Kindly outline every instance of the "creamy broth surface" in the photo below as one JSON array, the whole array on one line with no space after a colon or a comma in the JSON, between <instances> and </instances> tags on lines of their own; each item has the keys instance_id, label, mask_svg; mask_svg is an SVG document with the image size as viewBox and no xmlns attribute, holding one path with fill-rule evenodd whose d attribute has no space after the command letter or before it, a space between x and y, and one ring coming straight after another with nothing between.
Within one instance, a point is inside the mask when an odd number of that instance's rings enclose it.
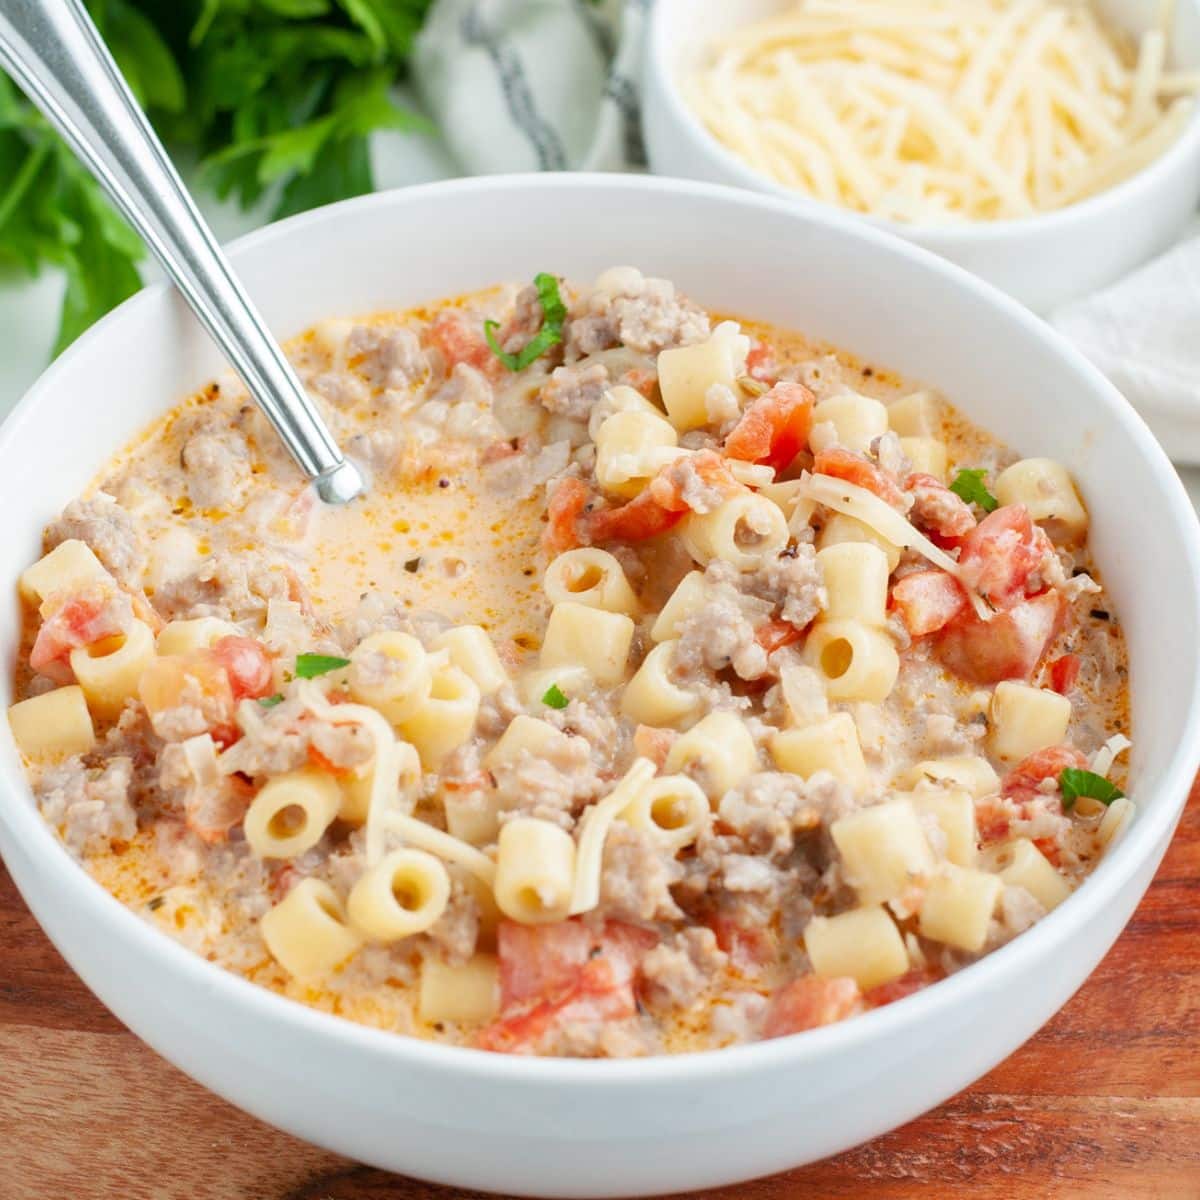
<instances>
[{"instance_id":1,"label":"creamy broth surface","mask_svg":"<svg viewBox=\"0 0 1200 1200\"><path fill-rule=\"evenodd\" d=\"M115 460L46 532L46 555L20 581L28 622L11 722L42 811L86 869L125 904L199 954L291 998L385 1030L503 1052L604 1057L712 1048L802 1031L904 998L1017 936L1076 887L1134 815L1120 788L1129 723L1124 644L1086 551L1086 510L1061 466L1010 452L934 394L792 331L704 312L668 284L620 267L588 287L545 276L419 310L326 321L287 347L337 437L372 480L367 497L340 509L319 504L235 380L219 380L172 411Z\"/></svg>"}]
</instances>

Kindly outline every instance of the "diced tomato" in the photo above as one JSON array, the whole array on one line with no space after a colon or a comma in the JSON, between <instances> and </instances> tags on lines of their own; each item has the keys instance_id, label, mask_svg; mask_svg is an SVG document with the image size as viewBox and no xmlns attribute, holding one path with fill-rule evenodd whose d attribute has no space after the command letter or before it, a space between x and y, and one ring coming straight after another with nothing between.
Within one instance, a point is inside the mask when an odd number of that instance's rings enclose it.
<instances>
[{"instance_id":1,"label":"diced tomato","mask_svg":"<svg viewBox=\"0 0 1200 1200\"><path fill-rule=\"evenodd\" d=\"M656 372L641 368L632 368L623 375L620 382L627 386L631 387L647 399L653 399L658 389L658 378Z\"/></svg>"},{"instance_id":2,"label":"diced tomato","mask_svg":"<svg viewBox=\"0 0 1200 1200\"><path fill-rule=\"evenodd\" d=\"M769 344L755 339L747 356L746 365L747 374L753 378L765 382L770 382L774 375L774 350Z\"/></svg>"},{"instance_id":3,"label":"diced tomato","mask_svg":"<svg viewBox=\"0 0 1200 1200\"><path fill-rule=\"evenodd\" d=\"M85 588L78 593L52 595L41 606L42 622L30 654L30 666L36 671L62 682L69 682L71 675L67 661L72 650L121 635L129 629L132 612L128 598L108 586L97 584Z\"/></svg>"},{"instance_id":4,"label":"diced tomato","mask_svg":"<svg viewBox=\"0 0 1200 1200\"><path fill-rule=\"evenodd\" d=\"M626 1019L637 1011L632 985L622 985L618 982L611 962L602 958L583 965L568 987L554 997L539 1001L501 1017L480 1031L476 1044L480 1049L502 1053L532 1053L539 1040L557 1023L592 1023L601 1021Z\"/></svg>"},{"instance_id":5,"label":"diced tomato","mask_svg":"<svg viewBox=\"0 0 1200 1200\"><path fill-rule=\"evenodd\" d=\"M677 462L665 464L639 495L621 507L593 512L587 520L588 536L593 543L615 540L632 541L646 540L670 529L689 511ZM688 457L686 461L703 482L727 495L740 491L743 487L731 475L725 459L714 451L704 450Z\"/></svg>"},{"instance_id":6,"label":"diced tomato","mask_svg":"<svg viewBox=\"0 0 1200 1200\"><path fill-rule=\"evenodd\" d=\"M206 787L193 789L184 805L185 825L209 845L226 841L230 830L242 821L253 798L253 788L237 776L223 776L220 785L215 789Z\"/></svg>"},{"instance_id":7,"label":"diced tomato","mask_svg":"<svg viewBox=\"0 0 1200 1200\"><path fill-rule=\"evenodd\" d=\"M862 1011L862 996L855 980L851 978L826 979L816 975L805 975L788 983L773 996L763 1027L763 1037L769 1039L796 1033L834 1023Z\"/></svg>"},{"instance_id":8,"label":"diced tomato","mask_svg":"<svg viewBox=\"0 0 1200 1200\"><path fill-rule=\"evenodd\" d=\"M645 540L667 531L680 521L685 514L686 509L672 511L663 507L648 487L630 502L616 508L598 511L591 514L588 524L589 535L592 541L603 542L615 540L630 541Z\"/></svg>"},{"instance_id":9,"label":"diced tomato","mask_svg":"<svg viewBox=\"0 0 1200 1200\"><path fill-rule=\"evenodd\" d=\"M934 477L926 474L913 474L905 481L904 489L912 495L914 503L909 515L913 523L935 535L941 542L953 542L967 534L976 527L977 522L969 506L956 494Z\"/></svg>"},{"instance_id":10,"label":"diced tomato","mask_svg":"<svg viewBox=\"0 0 1200 1200\"><path fill-rule=\"evenodd\" d=\"M1039 786L1046 779L1057 779L1062 771L1070 768L1086 769L1088 762L1083 754L1070 745L1061 745L1041 749L1024 759L1004 777L1001 783L1001 794L1007 798L1020 801L1028 800L1039 792Z\"/></svg>"},{"instance_id":11,"label":"diced tomato","mask_svg":"<svg viewBox=\"0 0 1200 1200\"><path fill-rule=\"evenodd\" d=\"M307 753L308 762L312 766L324 772L340 778L350 777L354 772L354 768L349 767L335 763L324 754L314 745L310 744Z\"/></svg>"},{"instance_id":12,"label":"diced tomato","mask_svg":"<svg viewBox=\"0 0 1200 1200\"><path fill-rule=\"evenodd\" d=\"M731 473L727 461L714 450L702 450L683 459L676 460L663 466L651 481L646 489L665 510L672 512L687 512L689 507L684 495L686 481L682 466L683 462L707 485L727 497L744 490Z\"/></svg>"},{"instance_id":13,"label":"diced tomato","mask_svg":"<svg viewBox=\"0 0 1200 1200\"><path fill-rule=\"evenodd\" d=\"M224 668L207 651L198 651L183 655L172 655L155 658L142 673L138 685L138 694L156 731L160 729L160 718L185 704L199 706L207 728L215 741L224 746L232 743L239 735L234 721L235 703L229 678Z\"/></svg>"},{"instance_id":14,"label":"diced tomato","mask_svg":"<svg viewBox=\"0 0 1200 1200\"><path fill-rule=\"evenodd\" d=\"M892 602L911 637L921 637L941 630L968 610L969 602L966 593L956 579L942 570L925 570L908 575L896 582L892 589Z\"/></svg>"},{"instance_id":15,"label":"diced tomato","mask_svg":"<svg viewBox=\"0 0 1200 1200\"><path fill-rule=\"evenodd\" d=\"M1049 687L1060 694L1065 696L1073 689L1080 673L1081 663L1079 656L1072 654L1065 654L1049 662L1047 670Z\"/></svg>"},{"instance_id":16,"label":"diced tomato","mask_svg":"<svg viewBox=\"0 0 1200 1200\"><path fill-rule=\"evenodd\" d=\"M755 639L768 655L803 638L803 631L789 622L771 619L758 626L755 631Z\"/></svg>"},{"instance_id":17,"label":"diced tomato","mask_svg":"<svg viewBox=\"0 0 1200 1200\"><path fill-rule=\"evenodd\" d=\"M914 968L898 978L868 990L863 997L867 1006L873 1008L889 1004L920 991L945 977L944 972L935 967Z\"/></svg>"},{"instance_id":18,"label":"diced tomato","mask_svg":"<svg viewBox=\"0 0 1200 1200\"><path fill-rule=\"evenodd\" d=\"M742 972L755 973L762 967L776 958L775 938L765 927L748 927L740 924L724 914L717 913L709 922L715 934L719 948L729 955L731 965Z\"/></svg>"},{"instance_id":19,"label":"diced tomato","mask_svg":"<svg viewBox=\"0 0 1200 1200\"><path fill-rule=\"evenodd\" d=\"M962 539L959 560L963 581L983 595L994 605L1001 608L1013 607L1024 599L1030 575L1039 567L1045 555L1045 546L1024 505L1008 505L995 510Z\"/></svg>"},{"instance_id":20,"label":"diced tomato","mask_svg":"<svg viewBox=\"0 0 1200 1200\"><path fill-rule=\"evenodd\" d=\"M1033 839L1034 845L1051 864L1056 867L1061 866L1061 849L1057 840L1050 836Z\"/></svg>"},{"instance_id":21,"label":"diced tomato","mask_svg":"<svg viewBox=\"0 0 1200 1200\"><path fill-rule=\"evenodd\" d=\"M601 954L613 961L619 979L626 982L632 979L635 967L641 956L657 940L652 933L616 922L608 922L599 933L576 919L540 925L525 925L506 920L501 922L497 931L502 1007L545 997L569 985L584 964Z\"/></svg>"},{"instance_id":22,"label":"diced tomato","mask_svg":"<svg viewBox=\"0 0 1200 1200\"><path fill-rule=\"evenodd\" d=\"M963 678L982 684L996 683L1005 680L1029 680L1042 657L1059 630L1065 615L1065 608L1057 592L1047 592L1004 610L993 613L984 619L971 614L940 631L937 644L938 655L945 665Z\"/></svg>"},{"instance_id":23,"label":"diced tomato","mask_svg":"<svg viewBox=\"0 0 1200 1200\"><path fill-rule=\"evenodd\" d=\"M751 403L724 442L724 454L730 458L769 466L776 471L784 470L806 446L812 423L814 395L800 383L782 382Z\"/></svg>"},{"instance_id":24,"label":"diced tomato","mask_svg":"<svg viewBox=\"0 0 1200 1200\"><path fill-rule=\"evenodd\" d=\"M542 925L526 925L506 920L500 923L497 934L500 967L501 1005L505 1010L514 1004L538 998L568 986L587 959L593 943L592 932L579 921L570 920Z\"/></svg>"},{"instance_id":25,"label":"diced tomato","mask_svg":"<svg viewBox=\"0 0 1200 1200\"><path fill-rule=\"evenodd\" d=\"M636 1013L634 981L640 959L658 940L653 933L611 921L598 933L576 919L530 927L503 920L497 932L501 990L501 1017L481 1032L477 1045L488 1050L517 1053L533 1049L537 1041L557 1022L623 1019Z\"/></svg>"},{"instance_id":26,"label":"diced tomato","mask_svg":"<svg viewBox=\"0 0 1200 1200\"><path fill-rule=\"evenodd\" d=\"M664 764L672 746L678 735L674 730L639 724L635 730L633 740L635 754L649 759L661 768Z\"/></svg>"},{"instance_id":27,"label":"diced tomato","mask_svg":"<svg viewBox=\"0 0 1200 1200\"><path fill-rule=\"evenodd\" d=\"M440 352L449 373L458 363L464 363L485 373L493 369L498 360L486 342L481 323L470 317L461 309L443 309L437 315L430 328L430 336L434 346Z\"/></svg>"},{"instance_id":28,"label":"diced tomato","mask_svg":"<svg viewBox=\"0 0 1200 1200\"><path fill-rule=\"evenodd\" d=\"M1009 800L999 796L989 796L976 801L975 806L976 827L981 844L987 845L1007 837L1012 820L1020 813Z\"/></svg>"},{"instance_id":29,"label":"diced tomato","mask_svg":"<svg viewBox=\"0 0 1200 1200\"><path fill-rule=\"evenodd\" d=\"M259 698L270 694L273 688L273 672L271 659L265 647L257 641L248 637L232 635L220 639L212 646L210 652L218 665L224 669L229 680L234 700L239 701L245 698Z\"/></svg>"},{"instance_id":30,"label":"diced tomato","mask_svg":"<svg viewBox=\"0 0 1200 1200\"><path fill-rule=\"evenodd\" d=\"M894 507L903 509L906 502L905 494L893 479L864 455L839 447L818 452L813 465L813 472L841 479L868 490Z\"/></svg>"},{"instance_id":31,"label":"diced tomato","mask_svg":"<svg viewBox=\"0 0 1200 1200\"><path fill-rule=\"evenodd\" d=\"M582 545L578 522L589 500L589 490L579 478L568 477L560 480L548 502L548 524L542 539L543 548L549 553L555 555Z\"/></svg>"}]
</instances>

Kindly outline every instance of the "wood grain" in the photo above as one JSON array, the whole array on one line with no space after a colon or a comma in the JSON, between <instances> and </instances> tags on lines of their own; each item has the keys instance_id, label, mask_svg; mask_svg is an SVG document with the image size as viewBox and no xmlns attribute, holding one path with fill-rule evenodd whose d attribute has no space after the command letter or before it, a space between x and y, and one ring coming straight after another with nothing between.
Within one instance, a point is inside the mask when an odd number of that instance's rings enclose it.
<instances>
[{"instance_id":1,"label":"wood grain","mask_svg":"<svg viewBox=\"0 0 1200 1200\"><path fill-rule=\"evenodd\" d=\"M882 1200L969 1195L974 1200L1112 1198L1200 1199L1200 786L1157 878L1122 939L1085 987L1037 1037L972 1088L912 1124L834 1159L705 1197L772 1200L801 1195L832 1200ZM0 1198L6 1200L446 1200L457 1193L362 1167L297 1141L247 1117L205 1092L141 1044L96 1002L46 941L0 868Z\"/></svg>"}]
</instances>

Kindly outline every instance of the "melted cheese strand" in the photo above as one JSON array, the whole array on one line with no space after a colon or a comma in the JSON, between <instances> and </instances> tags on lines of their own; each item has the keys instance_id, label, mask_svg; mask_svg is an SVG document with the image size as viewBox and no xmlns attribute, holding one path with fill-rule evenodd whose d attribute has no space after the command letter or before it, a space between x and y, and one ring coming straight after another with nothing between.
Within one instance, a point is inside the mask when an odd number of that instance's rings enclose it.
<instances>
[{"instance_id":1,"label":"melted cheese strand","mask_svg":"<svg viewBox=\"0 0 1200 1200\"><path fill-rule=\"evenodd\" d=\"M1115 734L1106 741L1093 755L1089 769L1095 774L1106 778L1117 756L1132 746L1132 742L1123 734Z\"/></svg>"},{"instance_id":2,"label":"melted cheese strand","mask_svg":"<svg viewBox=\"0 0 1200 1200\"><path fill-rule=\"evenodd\" d=\"M350 703L333 705L315 683L307 682L298 686L297 694L308 711L335 726L358 725L363 728L373 745L374 753L371 763L371 787L365 826L365 853L367 865L372 866L382 859L385 849L385 817L399 794L389 786L389 780L395 781L399 767L398 745L390 725L378 711L365 705Z\"/></svg>"},{"instance_id":3,"label":"melted cheese strand","mask_svg":"<svg viewBox=\"0 0 1200 1200\"><path fill-rule=\"evenodd\" d=\"M656 774L656 766L648 759L638 757L609 795L598 801L587 809L581 818L576 857L575 876L569 914L577 915L594 909L599 904L603 850L608 831L616 818Z\"/></svg>"},{"instance_id":4,"label":"melted cheese strand","mask_svg":"<svg viewBox=\"0 0 1200 1200\"><path fill-rule=\"evenodd\" d=\"M383 817L386 827L400 835L405 843L434 855L448 862L462 867L477 877L490 888L495 884L496 866L493 860L477 848L415 817L395 812L389 812Z\"/></svg>"},{"instance_id":5,"label":"melted cheese strand","mask_svg":"<svg viewBox=\"0 0 1200 1200\"><path fill-rule=\"evenodd\" d=\"M827 507L859 520L895 546L916 551L937 567L956 578L963 587L978 615L986 618L990 611L984 601L964 580L958 562L920 533L902 515L873 493L862 487L826 475L804 475L798 493Z\"/></svg>"}]
</instances>

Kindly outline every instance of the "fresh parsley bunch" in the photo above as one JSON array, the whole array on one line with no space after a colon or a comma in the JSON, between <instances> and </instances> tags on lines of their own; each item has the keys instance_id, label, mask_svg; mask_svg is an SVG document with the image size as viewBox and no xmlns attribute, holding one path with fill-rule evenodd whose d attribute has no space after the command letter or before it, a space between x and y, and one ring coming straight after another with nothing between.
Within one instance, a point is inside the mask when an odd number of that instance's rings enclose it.
<instances>
[{"instance_id":1,"label":"fresh parsley bunch","mask_svg":"<svg viewBox=\"0 0 1200 1200\"><path fill-rule=\"evenodd\" d=\"M283 216L374 189L367 138L378 129L413 130L422 120L396 107L388 89L402 73L431 0L87 0L91 14L135 93L170 147L200 160L202 184L248 208L274 188L273 216ZM0 270L36 274L46 263L62 267L68 279L55 353L141 285L136 264L143 254L140 241L110 208L90 176L7 78L0 74Z\"/></svg>"}]
</instances>

